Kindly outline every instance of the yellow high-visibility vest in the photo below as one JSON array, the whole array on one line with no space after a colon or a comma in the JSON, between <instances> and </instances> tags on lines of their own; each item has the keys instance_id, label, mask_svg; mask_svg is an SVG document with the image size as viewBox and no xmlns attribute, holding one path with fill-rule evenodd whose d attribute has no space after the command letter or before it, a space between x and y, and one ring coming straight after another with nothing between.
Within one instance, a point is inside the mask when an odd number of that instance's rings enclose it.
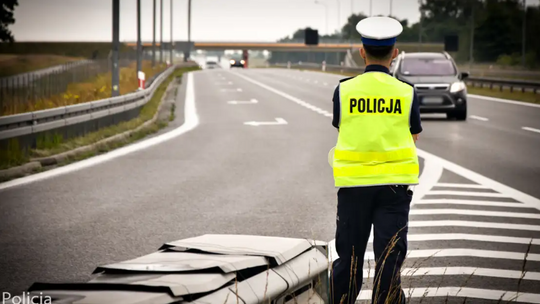
<instances>
[{"instance_id":1,"label":"yellow high-visibility vest","mask_svg":"<svg viewBox=\"0 0 540 304\"><path fill-rule=\"evenodd\" d=\"M416 148L410 130L410 116L414 93L414 89L409 85L400 81L385 73L379 72L368 72L355 77L340 84L340 123L338 139L335 148L333 162L333 171L336 187L347 187L389 185L418 185L419 166Z\"/></svg>"}]
</instances>

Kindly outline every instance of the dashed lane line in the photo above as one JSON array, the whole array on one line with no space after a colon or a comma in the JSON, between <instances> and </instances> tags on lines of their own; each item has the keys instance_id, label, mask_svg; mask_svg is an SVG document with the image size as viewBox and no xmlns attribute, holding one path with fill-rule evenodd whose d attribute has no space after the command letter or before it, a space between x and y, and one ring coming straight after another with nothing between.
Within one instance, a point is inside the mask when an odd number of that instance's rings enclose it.
<instances>
[{"instance_id":1,"label":"dashed lane line","mask_svg":"<svg viewBox=\"0 0 540 304\"><path fill-rule=\"evenodd\" d=\"M489 119L484 117L474 115L470 115L469 117L476 120L483 121L489 121Z\"/></svg>"},{"instance_id":2,"label":"dashed lane line","mask_svg":"<svg viewBox=\"0 0 540 304\"><path fill-rule=\"evenodd\" d=\"M529 127L522 127L523 130L532 131L530 132L540 133L540 129L537 129Z\"/></svg>"}]
</instances>

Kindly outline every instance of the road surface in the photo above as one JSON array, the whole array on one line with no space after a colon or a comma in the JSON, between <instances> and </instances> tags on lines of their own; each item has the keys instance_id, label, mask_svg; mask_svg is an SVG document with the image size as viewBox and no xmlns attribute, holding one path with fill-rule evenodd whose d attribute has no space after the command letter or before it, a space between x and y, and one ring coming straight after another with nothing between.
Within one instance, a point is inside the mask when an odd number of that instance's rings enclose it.
<instances>
[{"instance_id":1,"label":"road surface","mask_svg":"<svg viewBox=\"0 0 540 304\"><path fill-rule=\"evenodd\" d=\"M328 150L335 144L337 132L331 125L331 96L340 76L321 73L279 69L231 70L224 69L193 72L177 98L177 121L163 134L105 155L27 178L0 184L0 291L20 292L36 281L86 281L96 266L137 257L154 251L164 242L210 233L253 234L313 238L332 242L335 228L336 192L327 158ZM415 302L434 303L453 303L496 303L516 297L521 303L540 303L540 143L540 108L470 97L469 120L465 122L449 121L436 115L423 116L423 131L418 145L422 166L421 185L417 187L410 218L409 237L409 254L404 271L404 286ZM364 267L366 281L359 299L368 299L371 286L373 257L369 246Z\"/></svg>"}]
</instances>

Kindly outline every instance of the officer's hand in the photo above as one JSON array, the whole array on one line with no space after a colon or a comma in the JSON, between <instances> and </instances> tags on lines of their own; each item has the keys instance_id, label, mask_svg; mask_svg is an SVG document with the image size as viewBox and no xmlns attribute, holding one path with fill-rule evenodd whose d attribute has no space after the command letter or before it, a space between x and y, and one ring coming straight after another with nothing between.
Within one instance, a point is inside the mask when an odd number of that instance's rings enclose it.
<instances>
[{"instance_id":1,"label":"officer's hand","mask_svg":"<svg viewBox=\"0 0 540 304\"><path fill-rule=\"evenodd\" d=\"M417 139L418 141L419 135L420 134L412 134L413 139L416 144Z\"/></svg>"}]
</instances>

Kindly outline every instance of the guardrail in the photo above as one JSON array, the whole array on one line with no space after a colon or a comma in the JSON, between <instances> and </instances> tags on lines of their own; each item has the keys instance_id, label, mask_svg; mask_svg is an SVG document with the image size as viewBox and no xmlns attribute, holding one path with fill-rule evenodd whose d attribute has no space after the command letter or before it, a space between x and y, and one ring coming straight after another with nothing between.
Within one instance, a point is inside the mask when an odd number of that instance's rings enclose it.
<instances>
[{"instance_id":1,"label":"guardrail","mask_svg":"<svg viewBox=\"0 0 540 304\"><path fill-rule=\"evenodd\" d=\"M158 87L179 65L167 69L157 76L146 89L120 96L73 105L1 117L0 118L0 146L5 146L6 142L14 138L18 139L18 145L22 148L35 147L37 136L46 132L57 132L61 134L66 134L62 138L79 136L106 126L114 124L131 119L138 116L138 110L150 100Z\"/></svg>"},{"instance_id":2,"label":"guardrail","mask_svg":"<svg viewBox=\"0 0 540 304\"><path fill-rule=\"evenodd\" d=\"M328 257L328 243L316 240L246 235L214 235L208 234L164 244L158 251L130 260L99 266L95 269L91 280L87 282L63 282L57 283L35 282L24 292L24 298L32 302L59 303L80 303L95 304L108 303L141 304L145 303L162 304L200 304L233 303L254 304L275 303L318 304L330 303ZM19 295L7 300L6 304L22 303Z\"/></svg>"},{"instance_id":3,"label":"guardrail","mask_svg":"<svg viewBox=\"0 0 540 304\"><path fill-rule=\"evenodd\" d=\"M492 89L497 86L501 92L505 88L509 88L511 93L518 89L522 92L529 91L536 93L540 92L540 82L520 80L489 78L483 78L471 76L463 80L473 87L478 85L481 87L488 87ZM297 63L278 63L269 66L311 70L318 70L330 72L348 73L357 74L362 73L365 69L362 67L349 67L345 66L314 63L299 62Z\"/></svg>"}]
</instances>

